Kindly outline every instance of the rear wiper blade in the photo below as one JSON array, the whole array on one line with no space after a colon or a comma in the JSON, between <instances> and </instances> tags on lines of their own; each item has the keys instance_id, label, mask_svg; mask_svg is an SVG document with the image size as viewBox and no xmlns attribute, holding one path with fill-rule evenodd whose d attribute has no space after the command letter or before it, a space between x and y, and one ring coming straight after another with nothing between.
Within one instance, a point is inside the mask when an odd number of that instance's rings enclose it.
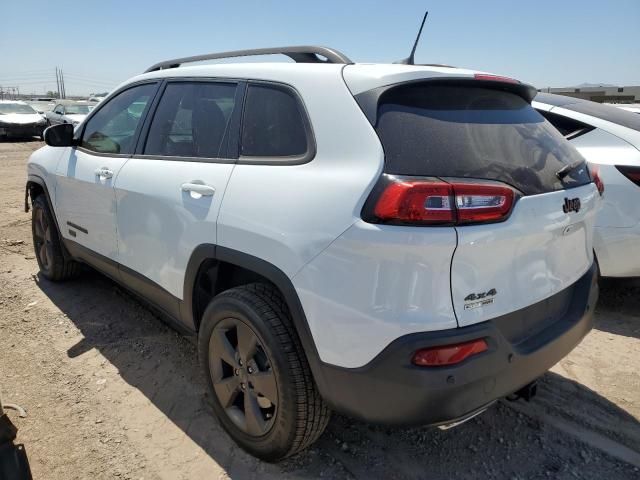
<instances>
[{"instance_id":1,"label":"rear wiper blade","mask_svg":"<svg viewBox=\"0 0 640 480\"><path fill-rule=\"evenodd\" d=\"M584 160L577 160L568 165L565 166L556 172L556 176L561 180L562 180L572 171L584 163Z\"/></svg>"}]
</instances>

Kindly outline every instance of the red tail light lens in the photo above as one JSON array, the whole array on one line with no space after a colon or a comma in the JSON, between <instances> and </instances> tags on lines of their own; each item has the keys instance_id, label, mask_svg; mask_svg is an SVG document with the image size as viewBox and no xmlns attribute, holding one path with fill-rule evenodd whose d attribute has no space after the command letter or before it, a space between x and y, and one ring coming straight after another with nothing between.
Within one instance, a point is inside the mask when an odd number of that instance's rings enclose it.
<instances>
[{"instance_id":1,"label":"red tail light lens","mask_svg":"<svg viewBox=\"0 0 640 480\"><path fill-rule=\"evenodd\" d=\"M617 170L630 180L637 185L640 186L640 167L626 166L616 166Z\"/></svg>"},{"instance_id":2,"label":"red tail light lens","mask_svg":"<svg viewBox=\"0 0 640 480\"><path fill-rule=\"evenodd\" d=\"M452 190L451 185L439 182L401 181L389 184L382 193L375 207L374 214L382 220L397 220L406 222L437 223L450 223L455 220L452 200Z\"/></svg>"},{"instance_id":3,"label":"red tail light lens","mask_svg":"<svg viewBox=\"0 0 640 480\"><path fill-rule=\"evenodd\" d=\"M515 191L506 185L498 185L491 183L451 182L423 179L403 179L385 176L382 182L383 186L372 194L368 204L374 203L372 209L365 206L364 219L376 223L413 224L463 224L496 222L505 220L509 215L515 201ZM372 210L373 215L367 215L367 210Z\"/></svg>"},{"instance_id":4,"label":"red tail light lens","mask_svg":"<svg viewBox=\"0 0 640 480\"><path fill-rule=\"evenodd\" d=\"M602 196L604 193L605 187L604 183L601 178L598 168L592 168L591 172L591 176L593 181L597 188L600 195Z\"/></svg>"},{"instance_id":5,"label":"red tail light lens","mask_svg":"<svg viewBox=\"0 0 640 480\"><path fill-rule=\"evenodd\" d=\"M412 358L412 364L419 366L425 366L432 367L453 365L460 363L470 357L488 350L488 345L484 339L478 339L472 341L451 345L425 348L417 351Z\"/></svg>"}]
</instances>

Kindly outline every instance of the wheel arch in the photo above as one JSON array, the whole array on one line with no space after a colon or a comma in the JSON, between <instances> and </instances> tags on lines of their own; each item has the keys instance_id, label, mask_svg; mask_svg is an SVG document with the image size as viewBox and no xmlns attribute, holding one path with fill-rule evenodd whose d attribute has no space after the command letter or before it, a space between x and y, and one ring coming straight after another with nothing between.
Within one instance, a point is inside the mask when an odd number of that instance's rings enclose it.
<instances>
[{"instance_id":1,"label":"wheel arch","mask_svg":"<svg viewBox=\"0 0 640 480\"><path fill-rule=\"evenodd\" d=\"M24 198L25 202L24 206L27 213L30 211L29 196L33 200L39 195L43 193L45 194L50 207L51 207L51 203L49 193L45 181L40 177L33 175L29 174L27 180L25 187L25 196Z\"/></svg>"},{"instance_id":2,"label":"wheel arch","mask_svg":"<svg viewBox=\"0 0 640 480\"><path fill-rule=\"evenodd\" d=\"M302 345L316 382L320 384L321 370L321 363L301 302L290 278L280 269L271 263L246 253L225 247L208 244L201 244L193 251L186 270L181 314L185 323L192 325L197 334L200 324L200 318L203 310L202 305L198 305L198 289L205 280L203 276L209 275L209 281L216 283L209 285L211 297L220 292L240 285L232 280L228 284L223 283L230 280L224 276L230 271L225 269L229 266L241 272L240 279L244 274L246 281L239 284L264 281L274 286L282 294L290 313L294 327Z\"/></svg>"},{"instance_id":3,"label":"wheel arch","mask_svg":"<svg viewBox=\"0 0 640 480\"><path fill-rule=\"evenodd\" d=\"M51 197L49 190L45 181L42 177L29 173L25 187L25 213L30 211L29 197L32 201L39 195L44 194L50 210L54 219L57 231L58 231L59 235L61 231L56 212Z\"/></svg>"}]
</instances>

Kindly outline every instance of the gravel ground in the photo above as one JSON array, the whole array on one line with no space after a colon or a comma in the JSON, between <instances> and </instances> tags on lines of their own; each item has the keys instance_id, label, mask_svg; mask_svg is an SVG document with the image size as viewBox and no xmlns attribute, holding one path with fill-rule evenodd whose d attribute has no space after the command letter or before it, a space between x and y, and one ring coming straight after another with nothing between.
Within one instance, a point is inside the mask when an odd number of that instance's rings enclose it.
<instances>
[{"instance_id":1,"label":"gravel ground","mask_svg":"<svg viewBox=\"0 0 640 480\"><path fill-rule=\"evenodd\" d=\"M538 395L532 402L500 403L472 421L446 432L428 428L400 429L374 427L334 414L325 435L309 450L277 465L264 464L241 451L225 434L211 415L192 342L180 336L113 282L89 269L78 280L56 285L39 277L31 243L30 215L23 212L26 159L41 142L0 142L0 387L5 402L18 403L29 412L25 419L9 413L19 430L18 440L26 445L35 479L90 479L361 478L471 479L476 478L535 479L542 478L639 479L640 471L640 286L628 281L604 282L594 328L581 345L542 379Z\"/></svg>"}]
</instances>

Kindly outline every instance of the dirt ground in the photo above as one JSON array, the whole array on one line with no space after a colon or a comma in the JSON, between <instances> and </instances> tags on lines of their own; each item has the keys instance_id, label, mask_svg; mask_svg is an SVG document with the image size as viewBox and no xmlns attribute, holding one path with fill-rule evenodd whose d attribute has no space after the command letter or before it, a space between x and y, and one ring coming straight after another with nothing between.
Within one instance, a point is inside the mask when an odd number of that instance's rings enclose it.
<instances>
[{"instance_id":1,"label":"dirt ground","mask_svg":"<svg viewBox=\"0 0 640 480\"><path fill-rule=\"evenodd\" d=\"M10 416L19 429L18 441L26 445L35 479L96 479L363 478L467 479L476 478L535 479L549 478L640 479L640 285L627 281L605 282L596 314L596 327L580 346L543 378L533 402L502 402L468 423L447 431L426 428L402 429L375 427L334 415L324 436L309 450L275 466L261 462L242 452L221 429L209 409L193 343L177 334L116 284L89 269L78 280L57 285L40 278L31 243L30 216L23 211L26 159L41 142L0 142L0 388L5 402L18 403L28 411L25 419L10 411Z\"/></svg>"}]
</instances>

